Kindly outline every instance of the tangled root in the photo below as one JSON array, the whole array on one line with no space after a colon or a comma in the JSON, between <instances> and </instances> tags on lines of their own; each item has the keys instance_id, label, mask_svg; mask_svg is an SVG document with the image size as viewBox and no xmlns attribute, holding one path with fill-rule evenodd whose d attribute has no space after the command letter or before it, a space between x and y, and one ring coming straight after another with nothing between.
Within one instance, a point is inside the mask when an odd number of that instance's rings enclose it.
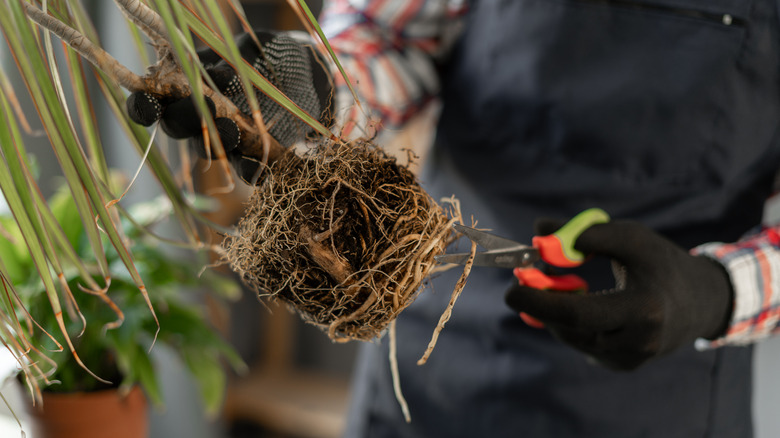
<instances>
[{"instance_id":1,"label":"tangled root","mask_svg":"<svg viewBox=\"0 0 780 438\"><path fill-rule=\"evenodd\" d=\"M262 295L274 297L290 305L307 321L325 330L331 339L339 342L374 339L413 301L424 280L434 266L434 256L443 253L451 236L453 219L427 195L407 168L399 166L379 148L363 140L350 143L327 141L303 157L289 153L273 164L268 179L251 195L247 212L238 225L238 235L226 238L223 244L228 263L247 285Z\"/></svg>"}]
</instances>

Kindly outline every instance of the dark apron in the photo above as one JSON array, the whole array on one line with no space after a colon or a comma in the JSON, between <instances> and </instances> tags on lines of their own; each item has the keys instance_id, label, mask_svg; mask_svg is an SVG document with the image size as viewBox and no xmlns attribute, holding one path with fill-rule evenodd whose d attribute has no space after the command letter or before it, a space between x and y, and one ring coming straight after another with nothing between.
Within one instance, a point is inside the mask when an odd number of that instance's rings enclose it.
<instances>
[{"instance_id":1,"label":"dark apron","mask_svg":"<svg viewBox=\"0 0 780 438\"><path fill-rule=\"evenodd\" d=\"M687 248L707 241L734 241L760 222L763 203L770 193L773 176L780 164L776 130L780 119L776 4L766 0L504 0L474 2L462 38L442 71L444 107L436 144L424 175L425 186L434 197L454 195L461 200L465 216L477 218L479 225L520 241L530 241L535 217L569 217L588 207L599 206L615 217L640 220ZM459 272L441 273L397 322L401 384L411 410L412 424L405 424L392 390L386 339L361 351L347 436L354 437L618 437L751 437L751 348L725 348L698 353L692 346L656 360L631 373L612 372L590 364L582 354L553 340L546 331L528 328L503 304L503 294L513 281L510 270L475 268L427 366L416 365L448 300ZM596 286L609 286L612 278L606 261L593 261L580 273Z\"/></svg>"}]
</instances>

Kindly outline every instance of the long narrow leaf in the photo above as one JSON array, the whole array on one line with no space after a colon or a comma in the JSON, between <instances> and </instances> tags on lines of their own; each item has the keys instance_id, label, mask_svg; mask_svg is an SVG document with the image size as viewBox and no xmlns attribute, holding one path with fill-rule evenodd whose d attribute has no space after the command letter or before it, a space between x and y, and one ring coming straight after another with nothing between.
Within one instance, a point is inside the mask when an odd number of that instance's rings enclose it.
<instances>
[{"instance_id":1,"label":"long narrow leaf","mask_svg":"<svg viewBox=\"0 0 780 438\"><path fill-rule=\"evenodd\" d=\"M349 89L358 107L363 110L361 103L349 77L341 64L313 14L305 1L306 0L287 0L298 15L300 20L305 24L310 33L313 33L312 37L318 37L328 52L331 59L337 67Z\"/></svg>"},{"instance_id":2,"label":"long narrow leaf","mask_svg":"<svg viewBox=\"0 0 780 438\"><path fill-rule=\"evenodd\" d=\"M124 243L120 232L114 224L112 218L105 205L106 201L101 192L99 186L75 135L70 128L71 124L62 108L56 91L49 81L32 82L28 80L27 84L50 139L55 153L66 172L66 176L74 194L79 189L74 185L79 184L86 192L92 201L92 205L105 231L123 263L129 272L156 320L156 315L142 279L134 265L129 251ZM35 43L36 39L20 3L11 1L10 8L13 14L13 21L9 23L7 17L0 19L4 31L16 53L26 53L24 57L16 56L17 62L23 70L27 71L26 78L35 77L35 73L48 70ZM69 175L65 164L69 162L77 176ZM6 31L14 28L18 31L18 36L8 37L14 32Z\"/></svg>"},{"instance_id":3,"label":"long narrow leaf","mask_svg":"<svg viewBox=\"0 0 780 438\"><path fill-rule=\"evenodd\" d=\"M174 212L185 234L191 242L199 242L198 232L195 225L192 221L192 211L175 180L165 159L155 146L150 151L148 158L148 163L152 173L160 184L161 187L174 206ZM142 146L148 143L150 135L144 128L119 116L123 114L124 96L121 91L116 85L109 82L105 76L98 72L98 82L102 92L113 113L118 116L117 120L122 129L132 141L140 153Z\"/></svg>"},{"instance_id":4,"label":"long narrow leaf","mask_svg":"<svg viewBox=\"0 0 780 438\"><path fill-rule=\"evenodd\" d=\"M186 17L186 24L199 38L213 50L231 64L234 69L239 72L239 76L248 78L253 85L292 114L300 119L324 136L333 137L332 133L315 118L302 109L271 83L250 64L245 60L239 63L231 63L231 50L228 42L218 36L199 19L195 13L188 9L184 9Z\"/></svg>"},{"instance_id":5,"label":"long narrow leaf","mask_svg":"<svg viewBox=\"0 0 780 438\"><path fill-rule=\"evenodd\" d=\"M103 148L100 140L100 136L94 111L94 106L86 84L86 76L81 59L72 48L63 45L71 74L71 82L74 92L74 99L78 113L92 165L97 171L100 178L106 181L109 180L109 172Z\"/></svg>"}]
</instances>

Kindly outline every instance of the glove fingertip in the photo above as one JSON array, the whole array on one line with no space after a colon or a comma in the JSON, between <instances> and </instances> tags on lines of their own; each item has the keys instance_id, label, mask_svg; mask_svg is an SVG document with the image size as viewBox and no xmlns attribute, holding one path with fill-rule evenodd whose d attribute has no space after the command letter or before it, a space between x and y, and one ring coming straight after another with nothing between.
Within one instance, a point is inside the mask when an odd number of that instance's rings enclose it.
<instances>
[{"instance_id":1,"label":"glove fingertip","mask_svg":"<svg viewBox=\"0 0 780 438\"><path fill-rule=\"evenodd\" d=\"M143 126L150 126L156 122L162 117L163 109L158 99L145 91L131 93L126 100L126 106L128 114L131 120Z\"/></svg>"},{"instance_id":2,"label":"glove fingertip","mask_svg":"<svg viewBox=\"0 0 780 438\"><path fill-rule=\"evenodd\" d=\"M216 105L213 100L209 97L204 95L204 99L212 117L216 116L217 111L216 109Z\"/></svg>"},{"instance_id":3,"label":"glove fingertip","mask_svg":"<svg viewBox=\"0 0 780 438\"><path fill-rule=\"evenodd\" d=\"M241 139L241 133L236 123L231 118L218 118L214 120L225 152L229 152L236 149Z\"/></svg>"},{"instance_id":4,"label":"glove fingertip","mask_svg":"<svg viewBox=\"0 0 780 438\"><path fill-rule=\"evenodd\" d=\"M643 263L647 255L660 254L656 251L667 246L667 240L641 223L633 221L622 221L616 220L608 223L594 224L582 232L578 237L575 243L574 248L585 253L607 256L617 260L624 264Z\"/></svg>"},{"instance_id":5,"label":"glove fingertip","mask_svg":"<svg viewBox=\"0 0 780 438\"><path fill-rule=\"evenodd\" d=\"M166 134L173 138L180 139L198 136L202 133L201 120L193 101L191 98L187 97L176 101L168 105L163 112L161 127Z\"/></svg>"},{"instance_id":6,"label":"glove fingertip","mask_svg":"<svg viewBox=\"0 0 780 438\"><path fill-rule=\"evenodd\" d=\"M207 72L220 92L226 96L231 96L243 92L240 83L236 80L237 76L234 70L230 66L225 63L220 63L216 66L207 70Z\"/></svg>"},{"instance_id":7,"label":"glove fingertip","mask_svg":"<svg viewBox=\"0 0 780 438\"><path fill-rule=\"evenodd\" d=\"M216 118L215 122L222 146L225 152L229 153L237 148L240 141L240 131L235 122L228 118ZM206 159L213 156L213 154L207 154L203 136L197 135L192 137L192 141L190 143L191 148L201 159Z\"/></svg>"},{"instance_id":8,"label":"glove fingertip","mask_svg":"<svg viewBox=\"0 0 780 438\"><path fill-rule=\"evenodd\" d=\"M515 285L506 291L504 298L505 304L517 312L521 311L523 307L518 295L524 287L521 283Z\"/></svg>"},{"instance_id":9,"label":"glove fingertip","mask_svg":"<svg viewBox=\"0 0 780 438\"><path fill-rule=\"evenodd\" d=\"M549 323L562 324L569 326L576 326L583 324L590 326L594 324L599 325L608 318L599 318L593 321L592 316L604 309L603 305L581 294L553 291L544 291L525 286L515 285L508 290L505 295L505 303L516 312L525 312L540 320L544 320Z\"/></svg>"}]
</instances>

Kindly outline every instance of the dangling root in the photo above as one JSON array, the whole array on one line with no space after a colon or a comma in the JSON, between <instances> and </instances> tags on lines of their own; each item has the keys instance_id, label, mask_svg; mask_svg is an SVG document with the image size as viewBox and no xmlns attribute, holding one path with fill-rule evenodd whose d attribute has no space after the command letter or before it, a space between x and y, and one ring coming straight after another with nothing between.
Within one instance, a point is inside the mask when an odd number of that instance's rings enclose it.
<instances>
[{"instance_id":1,"label":"dangling root","mask_svg":"<svg viewBox=\"0 0 780 438\"><path fill-rule=\"evenodd\" d=\"M423 282L435 264L434 256L443 253L452 233L451 226L454 221L424 191L407 168L399 166L381 150L365 141L349 143L324 140L316 149L302 158L289 152L271 167L269 177L252 195L245 217L238 223L238 236L228 236L223 243L227 261L248 286L262 294L282 300L302 315L305 320L320 327L336 342L373 340L413 301Z\"/></svg>"},{"instance_id":2,"label":"dangling root","mask_svg":"<svg viewBox=\"0 0 780 438\"><path fill-rule=\"evenodd\" d=\"M398 368L397 355L396 321L394 320L390 323L389 334L389 358L393 383L394 393L407 423L411 423L411 417L408 404L403 395L400 384L400 377Z\"/></svg>"},{"instance_id":3,"label":"dangling root","mask_svg":"<svg viewBox=\"0 0 780 438\"><path fill-rule=\"evenodd\" d=\"M436 345L439 335L450 318L456 301L465 287L467 279L470 273L476 253L477 244L472 241L469 257L464 267L461 276L456 284L447 307L441 316L426 350L421 358L417 361L417 365L424 365L427 361Z\"/></svg>"}]
</instances>

